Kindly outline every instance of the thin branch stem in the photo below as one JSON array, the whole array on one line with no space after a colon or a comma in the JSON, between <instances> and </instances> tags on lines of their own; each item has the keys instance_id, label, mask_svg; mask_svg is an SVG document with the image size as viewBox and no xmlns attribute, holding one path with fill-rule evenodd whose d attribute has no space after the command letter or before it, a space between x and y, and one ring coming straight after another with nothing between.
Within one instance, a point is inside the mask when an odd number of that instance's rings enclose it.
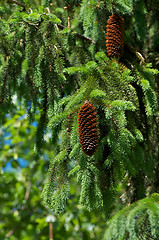
<instances>
[{"instance_id":1,"label":"thin branch stem","mask_svg":"<svg viewBox=\"0 0 159 240\"><path fill-rule=\"evenodd\" d=\"M75 35L82 39L86 40L92 43L93 44L95 44L95 41L94 40L79 33L75 33ZM58 24L58 27L61 29L65 29L66 27L60 24Z\"/></svg>"},{"instance_id":2,"label":"thin branch stem","mask_svg":"<svg viewBox=\"0 0 159 240\"><path fill-rule=\"evenodd\" d=\"M6 0L10 3L11 3L15 4L24 8L26 7L26 5L15 0Z\"/></svg>"}]
</instances>

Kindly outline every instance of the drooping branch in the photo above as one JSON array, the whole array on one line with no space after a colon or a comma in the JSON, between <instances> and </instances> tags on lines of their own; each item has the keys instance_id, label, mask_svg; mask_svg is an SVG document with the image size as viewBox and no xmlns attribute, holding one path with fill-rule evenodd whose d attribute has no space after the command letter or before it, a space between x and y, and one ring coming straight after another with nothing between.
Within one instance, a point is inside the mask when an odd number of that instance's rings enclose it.
<instances>
[{"instance_id":1,"label":"drooping branch","mask_svg":"<svg viewBox=\"0 0 159 240\"><path fill-rule=\"evenodd\" d=\"M1 90L0 99L0 105L4 102L5 96L5 91L7 83L7 78L9 71L9 64L8 64L4 78L3 83Z\"/></svg>"}]
</instances>

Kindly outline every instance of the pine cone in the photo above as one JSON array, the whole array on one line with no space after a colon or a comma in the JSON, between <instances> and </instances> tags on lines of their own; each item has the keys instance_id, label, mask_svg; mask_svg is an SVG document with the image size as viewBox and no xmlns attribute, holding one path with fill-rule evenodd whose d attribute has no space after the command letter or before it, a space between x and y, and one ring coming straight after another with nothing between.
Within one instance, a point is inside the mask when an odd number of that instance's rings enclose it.
<instances>
[{"instance_id":1,"label":"pine cone","mask_svg":"<svg viewBox=\"0 0 159 240\"><path fill-rule=\"evenodd\" d=\"M85 102L81 107L78 114L79 135L79 139L83 152L88 155L91 156L93 155L97 148L98 137L97 126L97 119L96 114L95 107L87 101L85 101Z\"/></svg>"},{"instance_id":2,"label":"pine cone","mask_svg":"<svg viewBox=\"0 0 159 240\"><path fill-rule=\"evenodd\" d=\"M107 30L106 37L106 41L107 53L110 58L112 57L116 57L116 58L120 59L121 56L123 51L124 45L124 20L121 16L117 14L113 14L112 17L111 15L107 21L107 27L106 25Z\"/></svg>"}]
</instances>

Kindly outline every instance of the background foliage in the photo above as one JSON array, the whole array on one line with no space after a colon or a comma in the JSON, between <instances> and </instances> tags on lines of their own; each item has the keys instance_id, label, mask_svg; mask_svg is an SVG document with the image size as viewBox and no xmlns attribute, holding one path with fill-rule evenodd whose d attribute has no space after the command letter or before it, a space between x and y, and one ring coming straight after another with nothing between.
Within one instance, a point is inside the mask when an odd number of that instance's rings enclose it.
<instances>
[{"instance_id":1,"label":"background foliage","mask_svg":"<svg viewBox=\"0 0 159 240\"><path fill-rule=\"evenodd\" d=\"M119 209L151 194L159 191L158 162L158 80L159 48L157 30L159 26L157 1L147 0L92 1L80 0L65 1L37 0L32 1L28 0L21 1L8 0L1 1L0 10L0 120L1 124L0 137L1 196L0 201L2 212L0 219L0 239L48 239L49 231L49 223L45 221L49 215L55 216L54 223L54 229L55 239L101 239L103 235L107 239L118 239L120 230L122 239L128 239L136 234L135 220L131 226L130 221L135 211L142 211L141 205L144 201L148 209L154 206L154 211L150 218L150 228L142 229L146 237L156 238L157 204L158 195L152 195L149 200L145 199L125 210L120 211L109 224L110 228L104 235L108 217L116 213ZM79 144L77 119L78 111L85 100L89 100L95 107L98 114L99 141L98 150L91 158L84 155ZM105 42L107 18L117 11L125 20L124 52L120 61L107 58ZM118 225L118 233L111 231L114 224ZM138 221L144 222L147 217L145 213ZM121 217L125 212L129 214L127 218ZM123 218L128 224L123 224Z\"/></svg>"}]
</instances>

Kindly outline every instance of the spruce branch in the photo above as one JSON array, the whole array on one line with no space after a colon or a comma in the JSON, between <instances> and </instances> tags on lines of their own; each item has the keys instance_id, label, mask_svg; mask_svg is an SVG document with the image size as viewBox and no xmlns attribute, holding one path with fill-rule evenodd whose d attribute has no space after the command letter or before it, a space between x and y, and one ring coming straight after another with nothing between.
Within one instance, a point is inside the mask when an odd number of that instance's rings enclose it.
<instances>
[{"instance_id":1,"label":"spruce branch","mask_svg":"<svg viewBox=\"0 0 159 240\"><path fill-rule=\"evenodd\" d=\"M36 140L37 150L38 148L40 149L39 145L40 146L42 146L43 141L44 131L46 127L47 119L48 101L47 92L47 85L45 85L44 88L44 94L42 106L42 110L41 115L39 120L39 124L37 130L37 134L38 132Z\"/></svg>"},{"instance_id":2,"label":"spruce branch","mask_svg":"<svg viewBox=\"0 0 159 240\"><path fill-rule=\"evenodd\" d=\"M95 41L94 40L79 33L76 33L75 35L82 39L86 40L92 43L93 44L95 44ZM9 2L20 6L24 8L24 11L26 6L26 5L15 0L6 0ZM58 24L58 27L61 29L67 28L66 27L60 24ZM50 12L49 8L46 8L48 12L49 14ZM68 23L68 28L70 26Z\"/></svg>"},{"instance_id":3,"label":"spruce branch","mask_svg":"<svg viewBox=\"0 0 159 240\"><path fill-rule=\"evenodd\" d=\"M4 78L3 84L1 90L0 102L0 106L4 101L5 97L5 91L7 83L7 79L9 71L9 64L8 64Z\"/></svg>"},{"instance_id":4,"label":"spruce branch","mask_svg":"<svg viewBox=\"0 0 159 240\"><path fill-rule=\"evenodd\" d=\"M82 39L86 40L92 43L93 44L95 44L95 41L94 40L79 33L75 33L75 35ZM15 0L6 0L9 2L20 6L24 8L24 11L26 6L26 5ZM61 29L68 28L64 26L65 25L59 24L58 23L58 27ZM49 13L50 13L50 9L48 8L46 8L48 12ZM70 27L70 24L68 24L68 27Z\"/></svg>"},{"instance_id":5,"label":"spruce branch","mask_svg":"<svg viewBox=\"0 0 159 240\"><path fill-rule=\"evenodd\" d=\"M15 4L24 8L25 10L26 5L15 0L7 0L7 2Z\"/></svg>"},{"instance_id":6,"label":"spruce branch","mask_svg":"<svg viewBox=\"0 0 159 240\"><path fill-rule=\"evenodd\" d=\"M67 150L68 144L69 135L70 131L70 126L71 114L68 115L68 120L67 133L67 138L66 143L65 150Z\"/></svg>"},{"instance_id":7,"label":"spruce branch","mask_svg":"<svg viewBox=\"0 0 159 240\"><path fill-rule=\"evenodd\" d=\"M79 33L75 33L76 36L84 40L86 40L93 44L95 44L95 41L94 40ZM63 26L65 25L59 24L58 23L58 27L61 29L64 29L68 27Z\"/></svg>"}]
</instances>

